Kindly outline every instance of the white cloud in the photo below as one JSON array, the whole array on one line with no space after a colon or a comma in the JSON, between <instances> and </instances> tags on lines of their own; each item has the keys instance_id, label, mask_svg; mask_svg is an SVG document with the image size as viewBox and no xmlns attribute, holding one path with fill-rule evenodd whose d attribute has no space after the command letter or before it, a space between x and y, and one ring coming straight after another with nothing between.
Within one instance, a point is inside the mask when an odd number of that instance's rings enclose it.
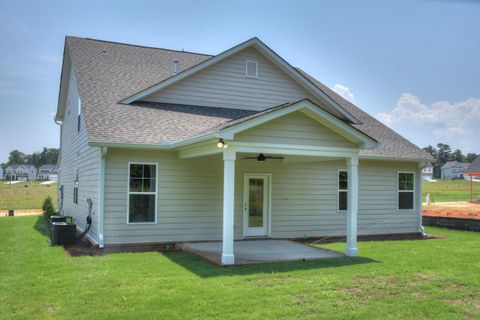
<instances>
[{"instance_id":1,"label":"white cloud","mask_svg":"<svg viewBox=\"0 0 480 320\"><path fill-rule=\"evenodd\" d=\"M436 102L430 105L426 105L420 101L419 97L409 93L403 93L398 100L395 107L390 112L377 114L376 118L388 126L395 129L401 133L405 131L405 136L411 138L413 142L421 143L420 146L431 144L433 145L440 142L449 144L452 148L459 148L465 152L480 152L480 142L476 141L480 136L480 98L470 98L461 102L452 103L445 101Z\"/></svg>"},{"instance_id":2,"label":"white cloud","mask_svg":"<svg viewBox=\"0 0 480 320\"><path fill-rule=\"evenodd\" d=\"M349 88L341 84L336 83L332 88L332 90L347 100L353 103L355 102L355 97L353 93L351 92Z\"/></svg>"}]
</instances>

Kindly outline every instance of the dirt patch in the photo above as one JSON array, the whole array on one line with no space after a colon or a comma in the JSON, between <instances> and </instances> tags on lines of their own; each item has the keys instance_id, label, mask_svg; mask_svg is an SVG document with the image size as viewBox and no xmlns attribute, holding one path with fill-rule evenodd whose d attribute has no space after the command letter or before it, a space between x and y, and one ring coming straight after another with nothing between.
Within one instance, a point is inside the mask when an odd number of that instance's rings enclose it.
<instances>
[{"instance_id":1,"label":"dirt patch","mask_svg":"<svg viewBox=\"0 0 480 320\"><path fill-rule=\"evenodd\" d=\"M423 216L438 217L463 218L464 219L480 219L480 201L474 201L472 202L441 202L423 206Z\"/></svg>"},{"instance_id":2,"label":"dirt patch","mask_svg":"<svg viewBox=\"0 0 480 320\"><path fill-rule=\"evenodd\" d=\"M44 212L40 209L29 209L27 210L15 210L14 212L14 216L23 216L42 215L43 213ZM0 210L0 217L8 216L8 210Z\"/></svg>"}]
</instances>

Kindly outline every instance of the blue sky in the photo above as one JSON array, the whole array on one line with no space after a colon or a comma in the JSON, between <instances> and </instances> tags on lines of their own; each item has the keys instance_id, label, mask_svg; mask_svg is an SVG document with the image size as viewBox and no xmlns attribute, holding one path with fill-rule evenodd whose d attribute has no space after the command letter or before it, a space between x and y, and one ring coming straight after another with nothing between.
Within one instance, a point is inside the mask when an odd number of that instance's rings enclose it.
<instances>
[{"instance_id":1,"label":"blue sky","mask_svg":"<svg viewBox=\"0 0 480 320\"><path fill-rule=\"evenodd\" d=\"M258 37L293 65L300 67L339 92L419 146L444 142L468 152L480 153L480 143L474 139L480 136L480 2L439 0L411 1L243 1L16 1L0 2L0 162L7 161L9 150L18 149L29 153L45 147L58 147L59 130L52 120L57 104L62 55L65 35L71 35L214 54L254 36Z\"/></svg>"}]
</instances>

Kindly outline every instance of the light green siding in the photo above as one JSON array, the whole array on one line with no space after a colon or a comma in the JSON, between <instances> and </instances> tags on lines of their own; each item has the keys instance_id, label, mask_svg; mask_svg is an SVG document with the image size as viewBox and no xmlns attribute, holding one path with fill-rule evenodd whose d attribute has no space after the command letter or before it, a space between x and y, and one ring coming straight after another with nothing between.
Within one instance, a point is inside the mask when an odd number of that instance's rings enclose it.
<instances>
[{"instance_id":1,"label":"light green siding","mask_svg":"<svg viewBox=\"0 0 480 320\"><path fill-rule=\"evenodd\" d=\"M251 110L261 110L288 102L299 100L308 97L316 101L306 90L253 48L248 48L185 79L143 99L148 101L218 107ZM258 62L258 78L247 78L245 70L246 60L254 60Z\"/></svg>"},{"instance_id":2,"label":"light green siding","mask_svg":"<svg viewBox=\"0 0 480 320\"><path fill-rule=\"evenodd\" d=\"M69 80L65 114L61 128L61 136L59 172L59 185L63 185L64 190L63 213L73 217L78 226L83 229L86 223L86 217L88 214L88 207L86 199L91 198L93 202L93 210L98 211L98 180L99 158L99 149L88 145L86 129L83 114L81 116L80 132L77 128L78 102L79 95L78 94L75 76L72 69ZM73 197L74 177L76 168L79 170L79 179L78 204L73 203ZM98 214L92 216L92 226L88 234L94 241L98 241L97 228L97 222Z\"/></svg>"},{"instance_id":3,"label":"light green siding","mask_svg":"<svg viewBox=\"0 0 480 320\"><path fill-rule=\"evenodd\" d=\"M140 151L110 149L106 161L105 220L105 244L152 242L222 240L222 227L223 165L220 155L185 160L179 160L176 152ZM243 173L272 173L272 238L287 238L309 236L345 235L346 214L337 212L337 170L347 168L344 160L310 162L306 163L287 163L277 160L262 162L251 160L239 160L243 155L238 155L236 163L235 190L235 239L241 239L243 235ZM418 232L418 197L415 210L408 212L397 212L397 196L396 192L397 170L417 171L417 164L402 162L360 160L359 169L359 234L374 234ZM127 178L128 162L158 162L158 187L157 224L127 224Z\"/></svg>"},{"instance_id":4,"label":"light green siding","mask_svg":"<svg viewBox=\"0 0 480 320\"><path fill-rule=\"evenodd\" d=\"M242 132L236 135L235 140L249 142L257 142L281 144L303 145L335 147L358 148L355 144L328 128L320 124L300 111L296 112L280 117L266 123Z\"/></svg>"}]
</instances>

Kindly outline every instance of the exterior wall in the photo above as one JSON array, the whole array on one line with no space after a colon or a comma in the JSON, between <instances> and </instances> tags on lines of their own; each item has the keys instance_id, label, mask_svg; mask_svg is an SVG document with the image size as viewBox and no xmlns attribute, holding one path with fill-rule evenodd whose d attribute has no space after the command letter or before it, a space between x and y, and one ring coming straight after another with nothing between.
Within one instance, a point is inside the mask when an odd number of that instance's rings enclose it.
<instances>
[{"instance_id":1,"label":"exterior wall","mask_svg":"<svg viewBox=\"0 0 480 320\"><path fill-rule=\"evenodd\" d=\"M88 206L86 199L91 198L93 202L93 210L97 211L99 186L98 188L99 164L100 155L99 149L88 146L87 135L84 119L82 113L80 131L77 131L78 99L78 94L75 77L72 69L69 81L67 103L65 116L61 128L61 136L59 172L59 186L63 186L64 190L63 209L63 214L72 216L79 227L83 229L86 224L86 218L88 214ZM92 225L88 235L92 239L98 242L97 227L98 214L92 215ZM78 205L73 202L74 177L76 168L79 172Z\"/></svg>"},{"instance_id":2,"label":"exterior wall","mask_svg":"<svg viewBox=\"0 0 480 320\"><path fill-rule=\"evenodd\" d=\"M229 108L237 109L260 110L308 97L315 101L313 97L302 87L254 49L249 47L233 56L166 88L143 99L147 101ZM254 60L258 62L258 78L246 78L246 60Z\"/></svg>"},{"instance_id":3,"label":"exterior wall","mask_svg":"<svg viewBox=\"0 0 480 320\"><path fill-rule=\"evenodd\" d=\"M110 149L106 161L105 208L105 244L217 240L222 240L223 161L219 155L193 159L179 160L176 152L140 151ZM235 190L235 239L241 239L243 235L243 181L245 173L272 173L272 179L272 238L281 238L346 235L346 213L337 212L337 179L338 169L346 169L346 160L324 161L296 163L284 163L278 160L259 162L252 160L240 160L242 155L238 155L236 163ZM420 172L416 163L361 160L359 166L359 201L358 234L376 234L418 232L420 203L418 179ZM158 181L157 224L127 224L128 162L151 162L158 163ZM397 211L397 171L412 171L416 173L416 210L406 211Z\"/></svg>"},{"instance_id":4,"label":"exterior wall","mask_svg":"<svg viewBox=\"0 0 480 320\"><path fill-rule=\"evenodd\" d=\"M264 124L242 132L236 135L235 140L250 142L257 142L283 144L321 146L334 147L356 148L357 146L343 137L309 117L300 111L298 111L276 119Z\"/></svg>"}]
</instances>

